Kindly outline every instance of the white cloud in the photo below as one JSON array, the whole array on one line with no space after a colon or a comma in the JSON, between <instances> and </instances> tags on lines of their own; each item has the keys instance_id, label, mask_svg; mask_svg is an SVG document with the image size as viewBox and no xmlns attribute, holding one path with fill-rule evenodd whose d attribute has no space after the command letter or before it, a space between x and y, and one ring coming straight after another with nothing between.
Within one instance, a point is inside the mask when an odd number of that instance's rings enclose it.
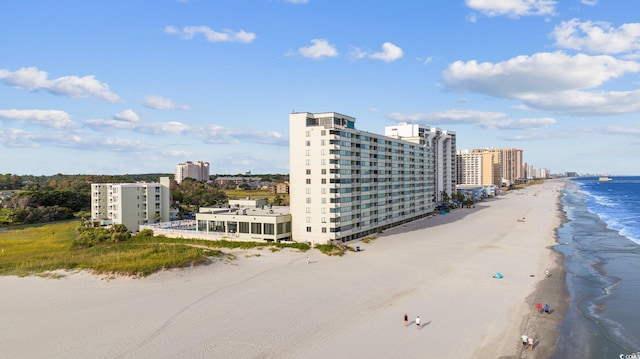
<instances>
[{"instance_id":1,"label":"white cloud","mask_svg":"<svg viewBox=\"0 0 640 359\"><path fill-rule=\"evenodd\" d=\"M288 146L288 139L284 138L279 132L273 131L262 131L238 129L227 128L217 125L206 126L206 135L203 139L206 143L215 144L238 143L249 141L255 143Z\"/></svg>"},{"instance_id":2,"label":"white cloud","mask_svg":"<svg viewBox=\"0 0 640 359\"><path fill-rule=\"evenodd\" d=\"M581 3L588 6L593 6L597 5L598 1L599 0L580 0Z\"/></svg>"},{"instance_id":3,"label":"white cloud","mask_svg":"<svg viewBox=\"0 0 640 359\"><path fill-rule=\"evenodd\" d=\"M132 122L123 121L117 120L93 119L89 119L84 121L85 125L95 130L99 131L103 130L120 129L136 129L136 124Z\"/></svg>"},{"instance_id":4,"label":"white cloud","mask_svg":"<svg viewBox=\"0 0 640 359\"><path fill-rule=\"evenodd\" d=\"M116 120L128 122L138 122L139 118L137 114L133 111L131 109L127 109L120 113L116 114L113 115Z\"/></svg>"},{"instance_id":5,"label":"white cloud","mask_svg":"<svg viewBox=\"0 0 640 359\"><path fill-rule=\"evenodd\" d=\"M293 4L307 4L308 2L308 0L284 0L287 2Z\"/></svg>"},{"instance_id":6,"label":"white cloud","mask_svg":"<svg viewBox=\"0 0 640 359\"><path fill-rule=\"evenodd\" d=\"M385 42L382 46L382 52L374 53L368 56L373 59L377 59L381 60L385 62L391 62L395 61L403 56L403 50L399 47L394 44L389 42Z\"/></svg>"},{"instance_id":7,"label":"white cloud","mask_svg":"<svg viewBox=\"0 0 640 359\"><path fill-rule=\"evenodd\" d=\"M399 122L424 123L435 124L458 125L475 125L486 129L509 130L519 130L540 128L555 124L556 120L552 118L536 118L506 119L506 113L469 110L448 110L448 111L424 113L390 113L385 116Z\"/></svg>"},{"instance_id":8,"label":"white cloud","mask_svg":"<svg viewBox=\"0 0 640 359\"><path fill-rule=\"evenodd\" d=\"M159 96L160 95L149 95L144 98L143 104L147 107L160 110L174 109L179 107L180 109L187 110L189 109L189 106L184 105L178 106L172 99Z\"/></svg>"},{"instance_id":9,"label":"white cloud","mask_svg":"<svg viewBox=\"0 0 640 359\"><path fill-rule=\"evenodd\" d=\"M587 21L581 22L577 19L572 19L563 22L555 27L551 35L556 39L555 45L561 47L570 49L595 53L616 54L636 51L640 50L640 23L630 23L624 24L617 28L612 27L611 24L604 22L595 22Z\"/></svg>"},{"instance_id":10,"label":"white cloud","mask_svg":"<svg viewBox=\"0 0 640 359\"><path fill-rule=\"evenodd\" d=\"M315 59L320 59L324 57L334 57L338 55L336 48L332 45L325 39L313 39L311 41L312 45L308 47L303 47L299 48L298 53L305 57Z\"/></svg>"},{"instance_id":11,"label":"white cloud","mask_svg":"<svg viewBox=\"0 0 640 359\"><path fill-rule=\"evenodd\" d=\"M81 77L75 76L68 76L52 79L48 79L48 72L41 71L34 67L27 68L21 68L13 72L5 69L0 69L0 80L5 83L32 91L43 90L53 94L67 96L73 98L83 98L92 97L114 103L120 101L119 96L111 92L108 85L100 82L93 76L85 76Z\"/></svg>"},{"instance_id":12,"label":"white cloud","mask_svg":"<svg viewBox=\"0 0 640 359\"><path fill-rule=\"evenodd\" d=\"M74 127L74 123L71 119L70 115L63 111L57 110L22 110L13 109L9 110L0 110L0 120L12 120L42 125L48 127L57 129Z\"/></svg>"},{"instance_id":13,"label":"white cloud","mask_svg":"<svg viewBox=\"0 0 640 359\"><path fill-rule=\"evenodd\" d=\"M539 15L553 15L555 12L555 6L557 2L552 0L464 0L467 6L487 16L501 16L503 15L515 18L522 16ZM475 16L468 20L475 23Z\"/></svg>"},{"instance_id":14,"label":"white cloud","mask_svg":"<svg viewBox=\"0 0 640 359\"><path fill-rule=\"evenodd\" d=\"M613 57L604 55L592 56L581 54L570 56L562 52L538 53L531 56L520 56L498 63L479 63L474 60L466 62L458 61L451 64L444 72L443 78L451 90L478 92L505 98L525 98L531 95L580 89L590 89L601 85L609 80L621 77L626 73L640 71L640 64L630 61L619 60Z\"/></svg>"},{"instance_id":15,"label":"white cloud","mask_svg":"<svg viewBox=\"0 0 640 359\"><path fill-rule=\"evenodd\" d=\"M523 99L524 103L529 107L547 111L574 115L593 116L623 114L636 112L640 112L640 90L630 91L589 92L572 90L555 93L530 95Z\"/></svg>"},{"instance_id":16,"label":"white cloud","mask_svg":"<svg viewBox=\"0 0 640 359\"><path fill-rule=\"evenodd\" d=\"M187 26L180 29L174 26L166 26L164 30L165 33L171 35L181 35L185 39L191 39L198 34L202 34L208 42L234 42L249 43L256 39L256 35L253 33L247 32L243 30L236 31L225 29L220 32L213 30L207 26Z\"/></svg>"},{"instance_id":17,"label":"white cloud","mask_svg":"<svg viewBox=\"0 0 640 359\"><path fill-rule=\"evenodd\" d=\"M359 60L365 58L367 55L367 53L358 47L353 47L350 53L350 59L353 61Z\"/></svg>"},{"instance_id":18,"label":"white cloud","mask_svg":"<svg viewBox=\"0 0 640 359\"><path fill-rule=\"evenodd\" d=\"M9 129L5 131L0 131L0 143L7 147L19 148L36 147L43 145L47 145L55 147L61 147L70 148L76 146L83 141L80 137L66 133L56 132L52 132L38 133L16 129Z\"/></svg>"},{"instance_id":19,"label":"white cloud","mask_svg":"<svg viewBox=\"0 0 640 359\"><path fill-rule=\"evenodd\" d=\"M390 113L386 115L389 118L401 122L411 122L418 123L423 122L435 124L475 124L487 121L494 121L498 119L506 117L506 114L501 112L492 112L468 110L448 110L448 111L424 113L414 113L410 114L406 113Z\"/></svg>"},{"instance_id":20,"label":"white cloud","mask_svg":"<svg viewBox=\"0 0 640 359\"><path fill-rule=\"evenodd\" d=\"M502 129L517 130L532 129L544 127L555 124L557 121L553 118L544 117L546 118L524 118L515 120L511 119L507 119L481 122L479 125L482 127L490 129L497 129L504 130Z\"/></svg>"}]
</instances>

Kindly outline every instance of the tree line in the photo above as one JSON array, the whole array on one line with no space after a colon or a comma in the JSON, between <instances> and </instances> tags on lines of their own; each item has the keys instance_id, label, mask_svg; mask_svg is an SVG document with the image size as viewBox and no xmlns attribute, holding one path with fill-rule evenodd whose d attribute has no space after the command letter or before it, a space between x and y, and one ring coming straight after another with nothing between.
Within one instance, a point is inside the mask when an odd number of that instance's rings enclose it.
<instances>
[{"instance_id":1,"label":"tree line","mask_svg":"<svg viewBox=\"0 0 640 359\"><path fill-rule=\"evenodd\" d=\"M91 183L127 183L142 182L153 183L158 181L160 177L174 177L169 174L97 175L68 175L58 174L51 176L23 176L12 174L0 174L0 193L9 191L13 193L8 198L0 199L0 224L22 224L46 222L81 217L90 217L91 193ZM219 206L228 203L228 197L226 193L212 182L200 182L187 178L179 184L172 180L170 189L172 201L171 205L179 209L179 216L186 214L201 206ZM286 175L262 175L254 177L268 178L268 180L286 180Z\"/></svg>"}]
</instances>

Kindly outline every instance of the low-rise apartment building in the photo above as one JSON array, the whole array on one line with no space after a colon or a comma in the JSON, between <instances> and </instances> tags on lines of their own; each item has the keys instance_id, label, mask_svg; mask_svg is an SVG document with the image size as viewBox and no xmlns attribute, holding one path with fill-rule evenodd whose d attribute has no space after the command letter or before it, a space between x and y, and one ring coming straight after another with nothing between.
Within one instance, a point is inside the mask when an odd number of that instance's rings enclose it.
<instances>
[{"instance_id":1,"label":"low-rise apartment building","mask_svg":"<svg viewBox=\"0 0 640 359\"><path fill-rule=\"evenodd\" d=\"M169 207L170 203L170 177L161 177L159 183L105 183L91 184L91 207L92 221L100 225L124 224L130 232L137 232L139 225L169 221L170 217Z\"/></svg>"}]
</instances>

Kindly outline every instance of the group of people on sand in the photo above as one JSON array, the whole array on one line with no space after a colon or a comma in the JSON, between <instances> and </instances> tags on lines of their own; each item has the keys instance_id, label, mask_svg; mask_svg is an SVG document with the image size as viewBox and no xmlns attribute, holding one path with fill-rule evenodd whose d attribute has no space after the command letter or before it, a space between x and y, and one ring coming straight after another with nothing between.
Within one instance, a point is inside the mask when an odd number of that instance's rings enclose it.
<instances>
[{"instance_id":1,"label":"group of people on sand","mask_svg":"<svg viewBox=\"0 0 640 359\"><path fill-rule=\"evenodd\" d=\"M414 321L416 324L416 328L419 329L420 329L420 325L421 321L419 316L418 315ZM406 328L409 324L408 318L408 314L405 313L404 316L404 320L405 326Z\"/></svg>"},{"instance_id":2,"label":"group of people on sand","mask_svg":"<svg viewBox=\"0 0 640 359\"><path fill-rule=\"evenodd\" d=\"M534 346L534 338L525 334L524 333L521 337L523 346L523 350L524 350L528 349L532 351Z\"/></svg>"}]
</instances>

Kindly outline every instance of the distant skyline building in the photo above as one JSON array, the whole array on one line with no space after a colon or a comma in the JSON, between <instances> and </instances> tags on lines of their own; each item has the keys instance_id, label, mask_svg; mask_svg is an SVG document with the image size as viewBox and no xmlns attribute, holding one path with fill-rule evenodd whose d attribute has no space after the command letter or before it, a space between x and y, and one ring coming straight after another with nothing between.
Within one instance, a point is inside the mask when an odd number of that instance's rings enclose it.
<instances>
[{"instance_id":1,"label":"distant skyline building","mask_svg":"<svg viewBox=\"0 0 640 359\"><path fill-rule=\"evenodd\" d=\"M194 163L190 161L186 161L188 162L177 164L175 172L175 181L179 184L186 178L191 178L197 181L208 181L210 176L209 169L209 162L197 161Z\"/></svg>"},{"instance_id":2,"label":"distant skyline building","mask_svg":"<svg viewBox=\"0 0 640 359\"><path fill-rule=\"evenodd\" d=\"M170 177L160 177L160 183L101 183L91 184L91 205L92 221L97 222L101 225L124 224L130 232L137 232L139 225L161 222L165 222L170 220L169 210L170 206Z\"/></svg>"},{"instance_id":3,"label":"distant skyline building","mask_svg":"<svg viewBox=\"0 0 640 359\"><path fill-rule=\"evenodd\" d=\"M455 135L423 126L404 128L404 124L391 131L394 136L389 136L357 130L355 126L356 118L334 112L320 113L296 112L290 114L290 205L293 218L292 240L315 244L333 241L347 241L367 236L426 216L436 208L436 187L450 192L455 190ZM436 153L441 154L441 165L436 160ZM443 175L442 181L435 179L436 173Z\"/></svg>"}]
</instances>

